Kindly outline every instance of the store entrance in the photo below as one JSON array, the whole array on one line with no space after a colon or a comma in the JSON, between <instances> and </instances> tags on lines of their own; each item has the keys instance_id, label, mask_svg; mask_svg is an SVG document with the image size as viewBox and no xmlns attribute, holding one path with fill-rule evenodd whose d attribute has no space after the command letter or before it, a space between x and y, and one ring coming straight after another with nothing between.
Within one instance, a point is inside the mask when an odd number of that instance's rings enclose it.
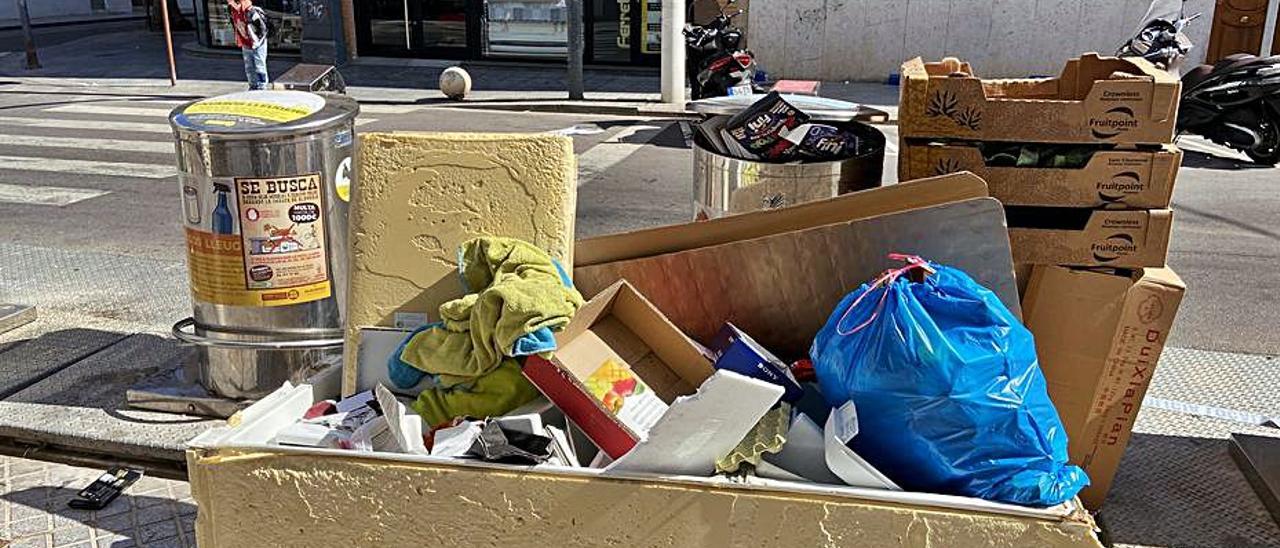
<instances>
[{"instance_id":1,"label":"store entrance","mask_svg":"<svg viewBox=\"0 0 1280 548\"><path fill-rule=\"evenodd\" d=\"M478 2L463 0L363 0L356 3L358 48L362 55L408 56L453 59L475 58L479 50L482 19Z\"/></svg>"}]
</instances>

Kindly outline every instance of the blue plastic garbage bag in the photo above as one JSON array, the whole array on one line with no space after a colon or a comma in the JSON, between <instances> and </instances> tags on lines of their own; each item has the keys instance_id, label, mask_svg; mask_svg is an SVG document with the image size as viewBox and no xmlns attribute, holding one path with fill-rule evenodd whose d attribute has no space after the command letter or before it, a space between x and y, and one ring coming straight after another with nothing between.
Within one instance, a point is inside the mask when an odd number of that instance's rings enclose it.
<instances>
[{"instance_id":1,"label":"blue plastic garbage bag","mask_svg":"<svg viewBox=\"0 0 1280 548\"><path fill-rule=\"evenodd\" d=\"M853 400L858 410L859 434L849 442L852 449L906 490L960 495L1031 506L1052 506L1071 499L1090 482L1082 468L1068 464L1066 432L1047 393L1045 378L1039 368L1032 335L992 292L978 284L962 271L910 256L890 255L909 263L846 295L816 337L810 352L821 390L832 407ZM928 273L921 283L908 279L912 269Z\"/></svg>"}]
</instances>

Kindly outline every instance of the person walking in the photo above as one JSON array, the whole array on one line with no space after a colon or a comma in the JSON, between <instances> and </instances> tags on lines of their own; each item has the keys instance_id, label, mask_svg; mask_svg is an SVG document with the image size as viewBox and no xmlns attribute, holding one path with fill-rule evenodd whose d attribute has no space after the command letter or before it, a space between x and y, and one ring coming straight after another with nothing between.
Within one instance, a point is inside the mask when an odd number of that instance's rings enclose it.
<instances>
[{"instance_id":1,"label":"person walking","mask_svg":"<svg viewBox=\"0 0 1280 548\"><path fill-rule=\"evenodd\" d=\"M267 89L269 81L267 66L267 44L268 26L265 14L261 8L254 6L252 0L227 0L237 45L241 48L247 81L251 90Z\"/></svg>"}]
</instances>

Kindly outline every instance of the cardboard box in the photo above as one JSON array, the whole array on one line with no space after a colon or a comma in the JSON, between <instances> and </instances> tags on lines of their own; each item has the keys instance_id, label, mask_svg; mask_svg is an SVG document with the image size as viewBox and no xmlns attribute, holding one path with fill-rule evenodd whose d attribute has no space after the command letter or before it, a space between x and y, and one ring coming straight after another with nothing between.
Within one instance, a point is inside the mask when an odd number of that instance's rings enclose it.
<instances>
[{"instance_id":1,"label":"cardboard box","mask_svg":"<svg viewBox=\"0 0 1280 548\"><path fill-rule=\"evenodd\" d=\"M1170 143L1157 149L1103 150L1096 151L1084 166L1077 168L991 167L984 158L980 145L974 143L905 142L899 153L899 178L903 180L940 175L963 170L973 172L987 182L990 195L1007 205L1025 205L1075 207L1113 207L1137 209L1169 207L1182 155L1181 151Z\"/></svg>"},{"instance_id":2,"label":"cardboard box","mask_svg":"<svg viewBox=\"0 0 1280 548\"><path fill-rule=\"evenodd\" d=\"M732 322L785 361L806 356L815 335L845 295L888 268L902 264L886 257L893 252L914 254L964 270L979 283L991 289L1013 313L1020 313L1002 205L992 198L979 198L736 241L731 234L722 234L730 242L663 254L575 267L575 286L586 295L597 292L625 278L661 310L680 330L699 342L710 342L724 322ZM805 220L802 207L767 212L790 219L786 224L801 225ZM672 233L697 232L704 222L682 227L668 227ZM661 242L639 241L637 248L661 247Z\"/></svg>"},{"instance_id":3,"label":"cardboard box","mask_svg":"<svg viewBox=\"0 0 1280 548\"><path fill-rule=\"evenodd\" d=\"M536 356L529 357L524 368L524 375L598 446L612 458L617 459L632 449L678 396L693 395L702 383L715 372L701 349L684 335L626 281L620 281L601 292L579 310L569 325L556 337L558 348L549 360Z\"/></svg>"},{"instance_id":4,"label":"cardboard box","mask_svg":"<svg viewBox=\"0 0 1280 548\"><path fill-rule=\"evenodd\" d=\"M1092 484L1079 494L1087 507L1096 510L1102 506L1130 437L1131 430L1163 348L1185 289L1183 281L1171 270L1163 268L1115 272L1082 270L1053 266L1035 267L1024 300L1025 323L1034 335L1041 368L1047 380L1049 393L1067 430L1070 458L1087 472Z\"/></svg>"},{"instance_id":5,"label":"cardboard box","mask_svg":"<svg viewBox=\"0 0 1280 548\"><path fill-rule=\"evenodd\" d=\"M1101 548L1092 519L1075 504L1030 508L963 497L750 478L738 483L719 478L612 472L584 468L515 466L422 455L363 453L331 449L284 447L268 443L280 431L297 420L317 400L331 395L304 385L282 388L244 411L234 426L214 428L192 441L187 454L188 474L198 511L195 527L198 544L203 548L263 546L484 546L585 548L610 545L786 548L838 544L842 546L1008 546L1016 538L1044 548ZM272 519L245 519L248 509Z\"/></svg>"},{"instance_id":6,"label":"cardboard box","mask_svg":"<svg viewBox=\"0 0 1280 548\"><path fill-rule=\"evenodd\" d=\"M1145 210L1098 210L1086 209L1019 207L1006 207L1009 237L1015 263L1022 263L1131 268L1164 266L1172 228L1172 211L1167 209Z\"/></svg>"},{"instance_id":7,"label":"cardboard box","mask_svg":"<svg viewBox=\"0 0 1280 548\"><path fill-rule=\"evenodd\" d=\"M804 393L804 388L797 380L787 364L731 323L726 323L709 345L714 360L714 367L718 370L728 370L750 377L766 381L784 388L785 392L782 399L787 402L793 403L801 399Z\"/></svg>"},{"instance_id":8,"label":"cardboard box","mask_svg":"<svg viewBox=\"0 0 1280 548\"><path fill-rule=\"evenodd\" d=\"M918 57L901 65L899 128L901 138L942 138L984 141L1017 141L1028 142L1160 144L1173 142L1181 82L1143 59L1103 57L1090 53L1068 61L1057 78L980 80L969 63L924 62Z\"/></svg>"}]
</instances>

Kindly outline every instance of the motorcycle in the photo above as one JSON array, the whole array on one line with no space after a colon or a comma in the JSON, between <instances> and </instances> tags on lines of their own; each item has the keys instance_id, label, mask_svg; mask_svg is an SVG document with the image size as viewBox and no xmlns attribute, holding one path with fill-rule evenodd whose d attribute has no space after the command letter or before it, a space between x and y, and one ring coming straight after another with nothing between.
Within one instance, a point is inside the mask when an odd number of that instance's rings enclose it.
<instances>
[{"instance_id":1,"label":"motorcycle","mask_svg":"<svg viewBox=\"0 0 1280 548\"><path fill-rule=\"evenodd\" d=\"M692 90L691 96L694 100L710 97L751 93L758 90L755 85L758 69L754 54L740 47L743 35L741 30L732 26L732 19L742 14L743 10L727 11L736 5L736 0L732 0L721 6L720 14L704 25L686 24L683 30L686 44L686 74ZM692 20L692 10L694 3L690 1L688 18Z\"/></svg>"},{"instance_id":2,"label":"motorcycle","mask_svg":"<svg viewBox=\"0 0 1280 548\"><path fill-rule=\"evenodd\" d=\"M1246 54L1233 54L1211 65L1200 65L1181 76L1182 88L1177 127L1179 131L1199 134L1216 143L1241 151L1258 164L1275 165L1280 161L1280 56L1262 57ZM1200 15L1185 16L1182 0L1155 0L1147 13L1146 22L1134 37L1122 46L1116 54L1123 57L1142 57L1176 75L1180 69L1178 65L1193 45L1183 32L1188 23Z\"/></svg>"}]
</instances>

